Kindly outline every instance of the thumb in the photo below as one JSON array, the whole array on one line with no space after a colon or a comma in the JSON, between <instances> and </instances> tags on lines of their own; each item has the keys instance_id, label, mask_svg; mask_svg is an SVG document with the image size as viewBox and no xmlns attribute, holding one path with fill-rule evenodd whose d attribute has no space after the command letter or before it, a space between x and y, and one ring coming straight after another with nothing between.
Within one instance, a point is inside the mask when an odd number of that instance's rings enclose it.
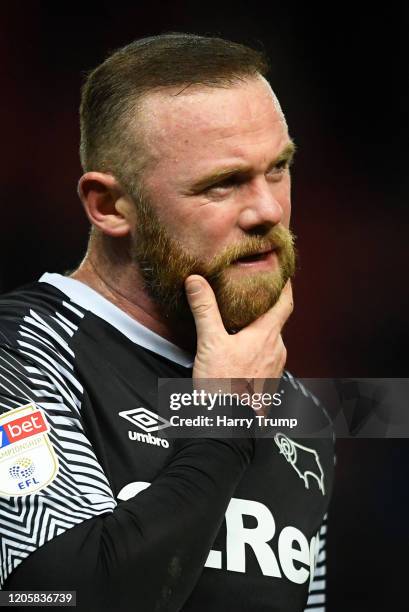
<instances>
[{"instance_id":1,"label":"thumb","mask_svg":"<svg viewBox=\"0 0 409 612\"><path fill-rule=\"evenodd\" d=\"M202 276L196 275L191 275L185 281L185 287L187 299L195 321L198 343L206 336L217 333L219 334L226 333L219 310L214 292L209 284Z\"/></svg>"}]
</instances>

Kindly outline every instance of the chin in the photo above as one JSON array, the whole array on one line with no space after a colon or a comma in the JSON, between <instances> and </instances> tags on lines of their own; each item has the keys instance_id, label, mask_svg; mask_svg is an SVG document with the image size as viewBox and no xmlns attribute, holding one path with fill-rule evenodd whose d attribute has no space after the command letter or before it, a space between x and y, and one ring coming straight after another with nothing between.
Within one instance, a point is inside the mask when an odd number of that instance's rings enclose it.
<instances>
[{"instance_id":1,"label":"chin","mask_svg":"<svg viewBox=\"0 0 409 612\"><path fill-rule=\"evenodd\" d=\"M276 272L262 273L255 275L244 275L238 279L234 279L224 276L214 288L221 316L226 329L237 331L247 326L264 314L276 304L287 279L280 271Z\"/></svg>"},{"instance_id":2,"label":"chin","mask_svg":"<svg viewBox=\"0 0 409 612\"><path fill-rule=\"evenodd\" d=\"M241 308L238 304L233 309L231 301L226 307L219 305L221 316L226 330L230 333L236 332L246 327L265 313L274 306L277 301L279 296L268 295L264 300L256 302L252 301L248 303L241 304Z\"/></svg>"}]
</instances>

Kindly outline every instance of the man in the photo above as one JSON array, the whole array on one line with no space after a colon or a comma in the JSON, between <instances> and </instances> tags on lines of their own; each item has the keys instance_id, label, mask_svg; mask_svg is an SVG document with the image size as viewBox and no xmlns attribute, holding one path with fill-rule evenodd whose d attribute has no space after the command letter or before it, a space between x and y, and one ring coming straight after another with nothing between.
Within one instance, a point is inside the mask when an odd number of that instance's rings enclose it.
<instances>
[{"instance_id":1,"label":"man","mask_svg":"<svg viewBox=\"0 0 409 612\"><path fill-rule=\"evenodd\" d=\"M3 297L1 302L0 457L1 576L4 590L76 590L79 610L301 611L309 598L310 609L323 610L324 566L317 533L327 510L332 479L332 440L293 441L284 434L272 439L252 436L167 439L148 427L157 410L157 378L228 379L282 379L282 389L304 399L303 410L323 412L284 369L287 353L280 333L292 310L291 278L296 264L290 229L290 166L294 149L280 105L264 76L268 68L263 57L252 49L216 38L171 34L139 40L116 52L88 76L81 97L81 158L84 170L78 190L92 229L86 258L71 275L45 274L38 282ZM296 450L314 457L317 471L302 469ZM253 409L239 404L236 414L255 415Z\"/></svg>"}]
</instances>

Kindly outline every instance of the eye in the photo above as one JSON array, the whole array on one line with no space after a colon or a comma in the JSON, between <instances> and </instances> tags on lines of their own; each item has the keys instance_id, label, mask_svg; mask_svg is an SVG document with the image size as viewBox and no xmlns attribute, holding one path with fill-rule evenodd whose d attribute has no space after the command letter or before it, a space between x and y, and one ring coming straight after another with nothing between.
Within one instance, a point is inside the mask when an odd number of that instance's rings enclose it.
<instances>
[{"instance_id":1,"label":"eye","mask_svg":"<svg viewBox=\"0 0 409 612\"><path fill-rule=\"evenodd\" d=\"M288 159L284 159L279 162L274 166L273 171L276 170L274 171L282 172L288 169L290 165L290 163Z\"/></svg>"},{"instance_id":2,"label":"eye","mask_svg":"<svg viewBox=\"0 0 409 612\"><path fill-rule=\"evenodd\" d=\"M268 172L266 176L275 179L280 179L289 168L291 164L290 160L286 159L283 159L275 164L275 166Z\"/></svg>"},{"instance_id":3,"label":"eye","mask_svg":"<svg viewBox=\"0 0 409 612\"><path fill-rule=\"evenodd\" d=\"M204 189L204 193L224 193L229 190L238 185L240 182L236 176L232 176L225 179L207 187Z\"/></svg>"}]
</instances>

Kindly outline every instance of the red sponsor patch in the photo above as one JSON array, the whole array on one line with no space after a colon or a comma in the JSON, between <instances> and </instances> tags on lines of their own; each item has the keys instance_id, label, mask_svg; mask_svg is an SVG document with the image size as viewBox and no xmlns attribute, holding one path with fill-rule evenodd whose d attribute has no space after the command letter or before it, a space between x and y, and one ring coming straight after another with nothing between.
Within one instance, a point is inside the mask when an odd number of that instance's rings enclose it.
<instances>
[{"instance_id":1,"label":"red sponsor patch","mask_svg":"<svg viewBox=\"0 0 409 612\"><path fill-rule=\"evenodd\" d=\"M48 428L43 415L38 409L34 413L26 415L8 422L3 425L10 443L13 443L37 434L48 431Z\"/></svg>"}]
</instances>

